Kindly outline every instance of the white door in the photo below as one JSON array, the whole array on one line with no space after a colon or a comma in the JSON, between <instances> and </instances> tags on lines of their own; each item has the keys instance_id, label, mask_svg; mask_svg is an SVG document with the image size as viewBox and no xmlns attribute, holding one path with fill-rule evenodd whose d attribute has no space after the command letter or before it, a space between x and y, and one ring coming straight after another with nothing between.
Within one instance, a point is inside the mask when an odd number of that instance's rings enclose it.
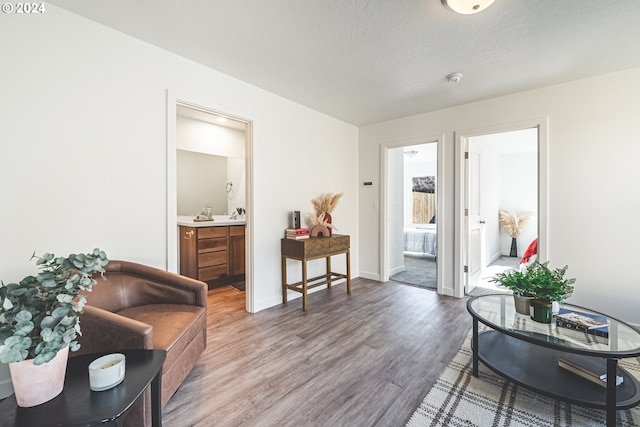
<instances>
[{"instance_id":1,"label":"white door","mask_svg":"<svg viewBox=\"0 0 640 427\"><path fill-rule=\"evenodd\" d=\"M465 217L466 233L466 260L465 264L466 268L465 281L466 281L465 292L468 293L476 287L480 280L482 268L482 222L480 216L480 157L479 153L469 152L465 161L466 169L466 192L465 199L466 213Z\"/></svg>"}]
</instances>

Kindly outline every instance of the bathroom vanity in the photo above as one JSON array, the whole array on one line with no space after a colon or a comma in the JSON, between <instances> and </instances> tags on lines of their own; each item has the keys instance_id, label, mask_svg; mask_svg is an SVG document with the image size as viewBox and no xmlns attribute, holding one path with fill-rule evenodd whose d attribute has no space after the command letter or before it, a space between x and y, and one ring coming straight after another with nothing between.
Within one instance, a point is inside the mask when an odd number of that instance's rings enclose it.
<instances>
[{"instance_id":1,"label":"bathroom vanity","mask_svg":"<svg viewBox=\"0 0 640 427\"><path fill-rule=\"evenodd\" d=\"M180 274L210 283L221 283L244 279L245 269L245 220L230 220L228 216L220 217L214 217L214 221L195 222L192 217L178 216L178 222L179 232Z\"/></svg>"}]
</instances>

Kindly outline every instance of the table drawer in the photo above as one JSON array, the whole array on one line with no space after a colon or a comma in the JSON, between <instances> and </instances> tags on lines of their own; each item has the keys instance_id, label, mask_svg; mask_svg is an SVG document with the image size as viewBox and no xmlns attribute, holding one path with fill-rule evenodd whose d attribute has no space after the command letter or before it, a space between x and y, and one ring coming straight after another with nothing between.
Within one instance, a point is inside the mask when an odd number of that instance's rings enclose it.
<instances>
[{"instance_id":1,"label":"table drawer","mask_svg":"<svg viewBox=\"0 0 640 427\"><path fill-rule=\"evenodd\" d=\"M284 255L300 258L309 258L321 256L332 253L343 252L349 249L350 245L350 236L346 235L339 235L331 237L314 237L302 240L284 239L281 240L281 250Z\"/></svg>"},{"instance_id":2,"label":"table drawer","mask_svg":"<svg viewBox=\"0 0 640 427\"><path fill-rule=\"evenodd\" d=\"M340 236L335 236L331 239L330 248L331 252L344 251L350 248L350 236L344 235L338 235Z\"/></svg>"}]
</instances>

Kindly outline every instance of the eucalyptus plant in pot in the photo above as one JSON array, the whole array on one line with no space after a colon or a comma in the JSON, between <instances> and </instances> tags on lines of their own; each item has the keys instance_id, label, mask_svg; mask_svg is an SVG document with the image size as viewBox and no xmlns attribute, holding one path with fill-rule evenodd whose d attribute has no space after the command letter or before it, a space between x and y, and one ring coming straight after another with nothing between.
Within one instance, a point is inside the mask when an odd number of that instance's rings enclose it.
<instances>
[{"instance_id":1,"label":"eucalyptus plant in pot","mask_svg":"<svg viewBox=\"0 0 640 427\"><path fill-rule=\"evenodd\" d=\"M0 362L9 364L18 406L28 407L37 405L52 399L61 392L64 382L68 352L78 350L80 346L76 340L81 331L79 317L86 302L86 297L79 292L83 291L90 292L93 286L97 284L96 276L104 274L104 267L108 262L106 254L97 248L90 253L84 254L71 254L67 257L57 257L53 254L47 253L40 257L33 254L32 259L37 259L36 264L40 270L36 276L27 276L18 283L0 284ZM54 379L47 379L46 374L52 374Z\"/></svg>"}]
</instances>

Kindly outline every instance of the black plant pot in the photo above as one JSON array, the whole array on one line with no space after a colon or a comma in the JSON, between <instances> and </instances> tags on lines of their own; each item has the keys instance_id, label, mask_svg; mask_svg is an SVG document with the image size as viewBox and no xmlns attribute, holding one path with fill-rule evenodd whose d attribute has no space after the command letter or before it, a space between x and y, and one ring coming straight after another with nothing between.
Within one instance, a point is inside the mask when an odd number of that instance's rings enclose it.
<instances>
[{"instance_id":1,"label":"black plant pot","mask_svg":"<svg viewBox=\"0 0 640 427\"><path fill-rule=\"evenodd\" d=\"M517 241L515 237L512 238L510 253L510 257L517 257Z\"/></svg>"}]
</instances>

